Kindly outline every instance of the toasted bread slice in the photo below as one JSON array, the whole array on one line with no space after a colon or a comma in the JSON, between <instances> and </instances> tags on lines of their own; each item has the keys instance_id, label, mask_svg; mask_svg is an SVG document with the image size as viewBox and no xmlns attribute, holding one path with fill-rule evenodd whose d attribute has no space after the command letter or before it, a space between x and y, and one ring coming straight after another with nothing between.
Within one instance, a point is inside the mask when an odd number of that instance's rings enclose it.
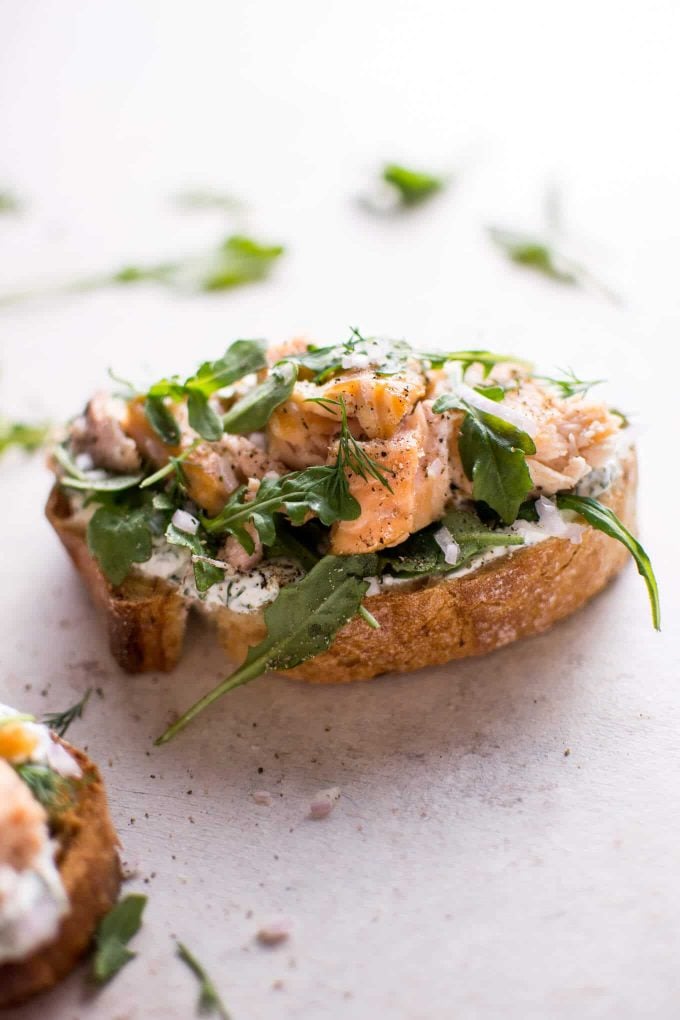
<instances>
[{"instance_id":1,"label":"toasted bread slice","mask_svg":"<svg viewBox=\"0 0 680 1020\"><path fill-rule=\"evenodd\" d=\"M411 671L430 665L489 652L520 638L540 633L582 606L605 586L623 567L628 555L622 544L587 525L579 545L554 537L495 559L469 574L411 588L391 590L365 599L365 606L380 622L380 630L370 629L362 619L356 617L340 630L328 651L288 671L284 675L313 682L328 683L367 679L390 671ZM55 486L47 504L47 517L60 537L95 601L105 610L112 653L121 666L129 672L172 669L180 655L188 606L175 589L163 581L134 575L115 589L108 583L89 552L83 528L69 523L69 498ZM266 634L262 611L244 614L220 607L214 611L220 641L231 661L241 662L249 648ZM618 480L599 498L634 532L637 470L634 450L624 455Z\"/></svg>"},{"instance_id":2,"label":"toasted bread slice","mask_svg":"<svg viewBox=\"0 0 680 1020\"><path fill-rule=\"evenodd\" d=\"M121 879L117 837L112 825L105 792L98 769L84 753L61 741L77 761L83 773L83 779L78 785L78 800L59 820L57 865L71 908L62 921L57 937L21 962L0 964L0 1008L19 1004L34 995L47 990L72 970L90 945L96 926L117 900Z\"/></svg>"}]
</instances>

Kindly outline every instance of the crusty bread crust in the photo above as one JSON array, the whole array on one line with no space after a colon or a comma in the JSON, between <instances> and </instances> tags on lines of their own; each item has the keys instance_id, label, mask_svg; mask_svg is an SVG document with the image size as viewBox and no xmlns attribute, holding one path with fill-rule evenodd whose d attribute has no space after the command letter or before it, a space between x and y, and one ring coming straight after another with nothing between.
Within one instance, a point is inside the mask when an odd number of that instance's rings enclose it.
<instances>
[{"instance_id":1,"label":"crusty bread crust","mask_svg":"<svg viewBox=\"0 0 680 1020\"><path fill-rule=\"evenodd\" d=\"M329 650L282 675L319 683L359 681L392 671L406 672L460 658L484 654L522 637L538 634L575 611L601 590L623 567L629 555L620 543L587 525L580 544L554 538L495 559L470 574L406 589L398 588L365 599L366 608L379 620L380 630L373 630L358 616L340 630ZM83 531L68 530L68 502L55 487L48 502L47 514L94 598L106 610L112 653L122 667L130 671L172 668L179 655L186 618L186 606L166 583L144 578L128 579L116 590L108 584L88 551ZM250 647L265 635L263 613L238 614L224 607L214 610L220 641L231 661L241 661ZM620 477L599 500L611 507L627 527L634 532L637 474L635 453L631 450L623 459ZM135 635L135 655L130 654L130 641L122 640L119 619L125 613L130 633ZM146 623L150 603L160 624ZM153 628L161 626L172 642Z\"/></svg>"},{"instance_id":2,"label":"crusty bread crust","mask_svg":"<svg viewBox=\"0 0 680 1020\"><path fill-rule=\"evenodd\" d=\"M117 837L111 821L105 792L98 769L84 753L61 741L77 760L83 773L78 800L74 807L60 818L58 835L59 849L57 864L71 908L62 921L57 937L22 962L0 965L0 1008L16 1005L37 994L46 991L72 970L90 945L96 926L117 900L121 879Z\"/></svg>"}]
</instances>

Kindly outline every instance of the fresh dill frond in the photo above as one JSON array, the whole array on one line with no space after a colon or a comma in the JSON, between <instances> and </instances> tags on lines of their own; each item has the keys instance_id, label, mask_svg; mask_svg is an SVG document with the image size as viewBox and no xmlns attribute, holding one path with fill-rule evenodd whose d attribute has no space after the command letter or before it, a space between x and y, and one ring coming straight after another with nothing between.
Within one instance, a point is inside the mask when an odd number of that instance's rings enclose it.
<instances>
[{"instance_id":1,"label":"fresh dill frond","mask_svg":"<svg viewBox=\"0 0 680 1020\"><path fill-rule=\"evenodd\" d=\"M77 719L81 718L86 705L92 693L92 688L89 688L81 699L75 704L61 713L47 713L44 718L44 723L57 733L58 737L63 737L72 723Z\"/></svg>"}]
</instances>

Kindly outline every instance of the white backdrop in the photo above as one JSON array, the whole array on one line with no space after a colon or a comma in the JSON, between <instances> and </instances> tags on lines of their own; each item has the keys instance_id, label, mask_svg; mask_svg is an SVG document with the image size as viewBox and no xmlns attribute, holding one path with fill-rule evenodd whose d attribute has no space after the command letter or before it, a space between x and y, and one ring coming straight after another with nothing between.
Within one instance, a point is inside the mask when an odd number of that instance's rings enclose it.
<instances>
[{"instance_id":1,"label":"white backdrop","mask_svg":"<svg viewBox=\"0 0 680 1020\"><path fill-rule=\"evenodd\" d=\"M74 733L101 760L128 860L151 899L137 959L97 998L84 993L82 973L17 1017L98 1020L191 1016L195 995L191 977L173 957L171 933L186 942L210 969L236 1020L259 1018L592 1018L675 1017L680 989L679 791L676 464L680 235L678 4L329 2L167 3L3 0L0 42L0 183L26 198L25 215L0 218L0 290L9 291L208 248L236 227L289 247L271 282L212 297L180 296L151 287L42 300L0 310L0 410L7 415L59 418L75 411L111 365L132 379L185 370L239 335L343 337L349 324L422 343L511 349L551 367L570 364L586 377L607 377L618 404L637 413L641 428L643 528L662 586L665 633L652 633L642 584L631 567L609 592L553 633L482 660L346 689L317 690L271 678L236 692L167 749L150 748L169 715L221 676L225 667L207 632L195 627L183 665L171 676L124 677L112 663L96 618L41 514L49 482L39 460L6 459L0 466L4 612L0 614L0 698L40 711L63 708L93 683L103 689ZM546 186L560 188L569 243L624 300L619 305L545 281L506 264L483 235L486 224L538 228ZM425 208L398 219L371 218L354 201L381 162L390 158L454 174L454 185ZM181 188L207 186L230 192L249 204L243 215L178 212L169 199ZM295 930L287 946L269 952L252 941L263 917L288 914ZM310 795L328 784L343 787L342 802L324 823L303 820ZM262 786L275 794L272 808L256 807L249 794Z\"/></svg>"}]
</instances>

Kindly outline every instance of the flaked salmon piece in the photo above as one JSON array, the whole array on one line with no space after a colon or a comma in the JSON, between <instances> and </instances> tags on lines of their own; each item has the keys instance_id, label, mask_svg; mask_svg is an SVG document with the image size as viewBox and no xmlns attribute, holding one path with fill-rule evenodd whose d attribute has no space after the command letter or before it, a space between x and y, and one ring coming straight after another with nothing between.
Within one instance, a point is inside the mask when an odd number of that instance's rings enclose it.
<instances>
[{"instance_id":1,"label":"flaked salmon piece","mask_svg":"<svg viewBox=\"0 0 680 1020\"><path fill-rule=\"evenodd\" d=\"M0 866L6 865L19 871L29 868L47 842L47 816L45 811L31 793L28 787L5 760L0 759Z\"/></svg>"},{"instance_id":2,"label":"flaked salmon piece","mask_svg":"<svg viewBox=\"0 0 680 1020\"><path fill-rule=\"evenodd\" d=\"M87 405L83 415L75 419L71 426L70 435L72 448L75 453L88 453L95 467L118 472L133 473L139 469L141 462L135 443L126 433L122 424L125 414L125 404L104 391L100 391L94 395Z\"/></svg>"},{"instance_id":3,"label":"flaked salmon piece","mask_svg":"<svg viewBox=\"0 0 680 1020\"><path fill-rule=\"evenodd\" d=\"M289 399L273 411L266 428L270 455L275 459L281 461L290 469L300 470L310 466L326 464L329 449L340 428L339 417L320 413L320 406L314 403L305 402L306 396L299 388L304 384L298 383ZM320 389L314 386L313 390Z\"/></svg>"},{"instance_id":4,"label":"flaked salmon piece","mask_svg":"<svg viewBox=\"0 0 680 1020\"><path fill-rule=\"evenodd\" d=\"M604 404L579 395L563 398L534 380L517 380L517 386L508 390L498 408L513 411L517 423L526 422L525 431L529 432L536 446L536 453L527 456L526 461L536 491L548 495L575 487L581 479L593 469L600 467L612 456L621 427L621 419L612 414ZM451 411L452 427L450 449L451 480L464 494L472 494L472 484L463 471L458 445L464 411Z\"/></svg>"},{"instance_id":5,"label":"flaked salmon piece","mask_svg":"<svg viewBox=\"0 0 680 1020\"><path fill-rule=\"evenodd\" d=\"M431 401L425 401L418 404L391 438L370 440L362 443L363 449L387 474L392 492L372 477L364 479L352 472L348 472L350 490L361 505L362 515L354 521L342 521L332 526L331 535L331 552L340 555L369 552L399 544L411 534L441 517L449 494L450 479L448 449L451 420L449 415L433 415ZM334 450L328 460L335 459Z\"/></svg>"}]
</instances>

